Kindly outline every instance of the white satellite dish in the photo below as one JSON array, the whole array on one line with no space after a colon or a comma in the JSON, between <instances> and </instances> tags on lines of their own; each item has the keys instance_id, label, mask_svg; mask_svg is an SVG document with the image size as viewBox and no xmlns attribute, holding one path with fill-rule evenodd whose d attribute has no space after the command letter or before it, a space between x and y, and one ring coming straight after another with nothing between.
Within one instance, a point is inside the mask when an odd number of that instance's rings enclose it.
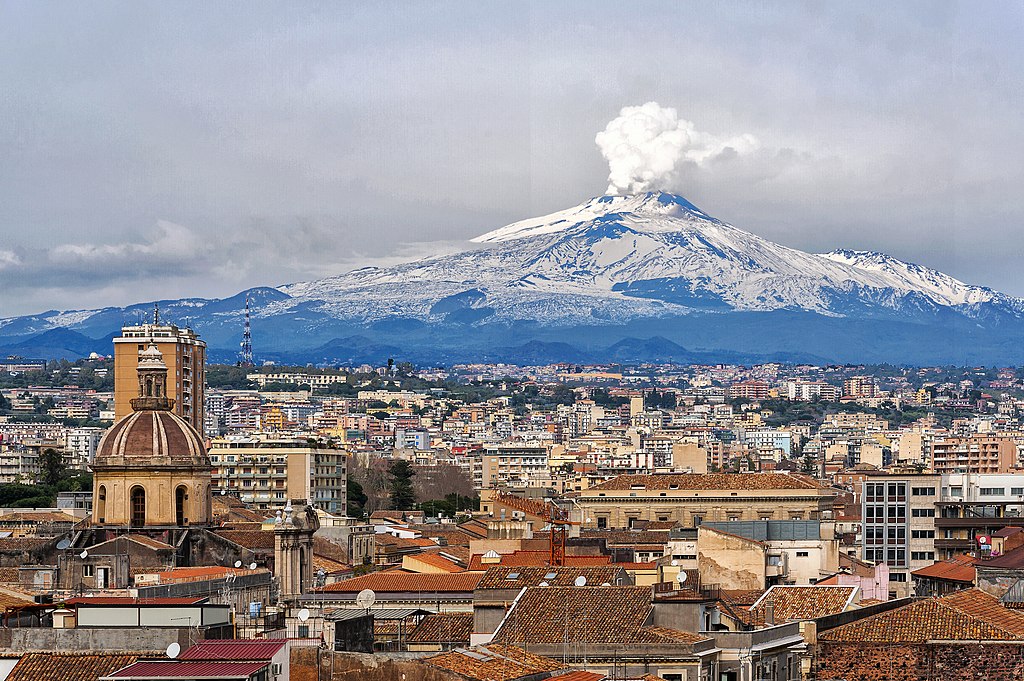
<instances>
[{"instance_id":1,"label":"white satellite dish","mask_svg":"<svg viewBox=\"0 0 1024 681\"><path fill-rule=\"evenodd\" d=\"M678 561L674 559L672 561L671 559L670 565L674 567L678 565Z\"/></svg>"},{"instance_id":2,"label":"white satellite dish","mask_svg":"<svg viewBox=\"0 0 1024 681\"><path fill-rule=\"evenodd\" d=\"M223 496L227 494L227 492L226 488L222 488L220 491L220 495Z\"/></svg>"},{"instance_id":3,"label":"white satellite dish","mask_svg":"<svg viewBox=\"0 0 1024 681\"><path fill-rule=\"evenodd\" d=\"M253 570L257 569L257 563L255 562L253 562L249 564L249 570Z\"/></svg>"},{"instance_id":4,"label":"white satellite dish","mask_svg":"<svg viewBox=\"0 0 1024 681\"><path fill-rule=\"evenodd\" d=\"M376 599L375 592L370 589L364 589L357 594L356 603L359 607L366 609L370 608L375 603Z\"/></svg>"},{"instance_id":5,"label":"white satellite dish","mask_svg":"<svg viewBox=\"0 0 1024 681\"><path fill-rule=\"evenodd\" d=\"M80 555L80 558L84 559L88 557L88 555L89 555L87 550L83 550L79 555Z\"/></svg>"},{"instance_id":6,"label":"white satellite dish","mask_svg":"<svg viewBox=\"0 0 1024 681\"><path fill-rule=\"evenodd\" d=\"M181 649L180 644L176 642L173 642L167 646L166 650L166 654L168 658L173 659L177 658L180 653Z\"/></svg>"},{"instance_id":7,"label":"white satellite dish","mask_svg":"<svg viewBox=\"0 0 1024 681\"><path fill-rule=\"evenodd\" d=\"M234 563L234 567L236 568L240 568L242 564L243 563L239 560L236 560Z\"/></svg>"},{"instance_id":8,"label":"white satellite dish","mask_svg":"<svg viewBox=\"0 0 1024 681\"><path fill-rule=\"evenodd\" d=\"M60 540L56 546L57 550L65 550L70 547L71 543L70 539L65 538L65 539Z\"/></svg>"},{"instance_id":9,"label":"white satellite dish","mask_svg":"<svg viewBox=\"0 0 1024 681\"><path fill-rule=\"evenodd\" d=\"M612 585L608 582L605 582L600 586L605 587L609 587Z\"/></svg>"},{"instance_id":10,"label":"white satellite dish","mask_svg":"<svg viewBox=\"0 0 1024 681\"><path fill-rule=\"evenodd\" d=\"M676 576L677 581L681 584L685 582L687 580L687 576L686 572L682 571L680 571Z\"/></svg>"},{"instance_id":11,"label":"white satellite dish","mask_svg":"<svg viewBox=\"0 0 1024 681\"><path fill-rule=\"evenodd\" d=\"M310 611L304 607L297 613L297 617L301 622L305 622L309 619L310 615Z\"/></svg>"},{"instance_id":12,"label":"white satellite dish","mask_svg":"<svg viewBox=\"0 0 1024 681\"><path fill-rule=\"evenodd\" d=\"M544 587L550 586L548 585L550 584L546 581L543 581L539 583L539 586Z\"/></svg>"},{"instance_id":13,"label":"white satellite dish","mask_svg":"<svg viewBox=\"0 0 1024 681\"><path fill-rule=\"evenodd\" d=\"M575 586L580 587L585 586L587 583L586 577L581 575L582 576L577 577L574 583Z\"/></svg>"}]
</instances>

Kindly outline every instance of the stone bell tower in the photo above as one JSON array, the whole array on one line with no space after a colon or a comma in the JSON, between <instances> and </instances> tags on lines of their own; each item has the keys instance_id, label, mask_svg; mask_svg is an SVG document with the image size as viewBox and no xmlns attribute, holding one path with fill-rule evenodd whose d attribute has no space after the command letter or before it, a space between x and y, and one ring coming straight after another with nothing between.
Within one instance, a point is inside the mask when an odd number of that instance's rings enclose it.
<instances>
[{"instance_id":1,"label":"stone bell tower","mask_svg":"<svg viewBox=\"0 0 1024 681\"><path fill-rule=\"evenodd\" d=\"M313 584L313 535L320 526L318 517L314 509L306 504L305 500L293 500L285 507L283 515L279 510L275 523L274 531L275 543L275 572L280 584L280 600L285 603L295 603L304 591L308 591Z\"/></svg>"}]
</instances>

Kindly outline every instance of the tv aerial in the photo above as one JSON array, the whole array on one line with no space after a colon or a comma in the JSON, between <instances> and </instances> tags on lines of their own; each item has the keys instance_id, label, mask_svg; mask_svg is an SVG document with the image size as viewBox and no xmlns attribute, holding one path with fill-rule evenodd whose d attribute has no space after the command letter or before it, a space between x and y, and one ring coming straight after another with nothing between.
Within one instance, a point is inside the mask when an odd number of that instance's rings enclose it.
<instances>
[{"instance_id":1,"label":"tv aerial","mask_svg":"<svg viewBox=\"0 0 1024 681\"><path fill-rule=\"evenodd\" d=\"M376 596L374 591L370 589L364 589L358 593L355 601L358 606L364 609L368 609L376 602Z\"/></svg>"},{"instance_id":2,"label":"tv aerial","mask_svg":"<svg viewBox=\"0 0 1024 681\"><path fill-rule=\"evenodd\" d=\"M176 659L181 652L181 648L180 644L176 642L172 642L167 646L166 650L166 654L168 658L172 659Z\"/></svg>"}]
</instances>

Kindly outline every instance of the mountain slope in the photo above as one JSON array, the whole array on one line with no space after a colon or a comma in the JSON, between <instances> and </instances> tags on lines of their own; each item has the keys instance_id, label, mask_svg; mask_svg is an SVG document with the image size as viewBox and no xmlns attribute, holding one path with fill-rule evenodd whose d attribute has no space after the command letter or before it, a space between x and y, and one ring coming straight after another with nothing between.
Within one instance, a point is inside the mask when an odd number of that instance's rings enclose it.
<instances>
[{"instance_id":1,"label":"mountain slope","mask_svg":"<svg viewBox=\"0 0 1024 681\"><path fill-rule=\"evenodd\" d=\"M1024 301L986 288L972 286L940 272L874 252L841 250L815 255L777 244L710 216L682 197L655 191L633 196L600 196L575 207L481 234L466 251L382 268L364 268L320 280L246 291L226 300L187 299L161 302L162 318L193 326L210 343L212 357L225 362L236 356L246 295L253 301L252 325L256 355L281 361L330 363L399 355L422 362L454 362L493 358L539 361L578 358L634 361L691 358L743 361L770 358L923 363L1024 362ZM32 338L53 328L69 329L99 339L152 309L147 303L120 309L45 313L0 321L2 346L31 349Z\"/></svg>"}]
</instances>

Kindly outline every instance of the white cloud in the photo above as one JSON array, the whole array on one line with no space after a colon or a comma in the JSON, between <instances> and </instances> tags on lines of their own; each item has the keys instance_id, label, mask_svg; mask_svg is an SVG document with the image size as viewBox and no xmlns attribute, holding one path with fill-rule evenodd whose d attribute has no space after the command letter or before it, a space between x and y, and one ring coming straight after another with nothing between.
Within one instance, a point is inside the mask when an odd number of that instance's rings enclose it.
<instances>
[{"instance_id":1,"label":"white cloud","mask_svg":"<svg viewBox=\"0 0 1024 681\"><path fill-rule=\"evenodd\" d=\"M732 157L751 153L761 147L754 135L742 134L725 138L697 130L691 121L680 119L675 108L664 107L653 101L639 106L628 106L621 109L620 115L608 123L605 130L596 135L595 141L609 165L609 194L630 194L647 191L673 188L680 164L689 162L697 166L704 166L723 156Z\"/></svg>"},{"instance_id":2,"label":"white cloud","mask_svg":"<svg viewBox=\"0 0 1024 681\"><path fill-rule=\"evenodd\" d=\"M19 265L21 261L20 257L12 251L8 250L0 250L0 270Z\"/></svg>"},{"instance_id":3,"label":"white cloud","mask_svg":"<svg viewBox=\"0 0 1024 681\"><path fill-rule=\"evenodd\" d=\"M99 263L116 264L121 261L127 266L141 265L147 262L156 262L163 263L198 256L207 250L202 240L189 228L164 220L160 220L148 238L140 241L115 244L62 244L52 248L49 254L51 260L58 263Z\"/></svg>"}]
</instances>

